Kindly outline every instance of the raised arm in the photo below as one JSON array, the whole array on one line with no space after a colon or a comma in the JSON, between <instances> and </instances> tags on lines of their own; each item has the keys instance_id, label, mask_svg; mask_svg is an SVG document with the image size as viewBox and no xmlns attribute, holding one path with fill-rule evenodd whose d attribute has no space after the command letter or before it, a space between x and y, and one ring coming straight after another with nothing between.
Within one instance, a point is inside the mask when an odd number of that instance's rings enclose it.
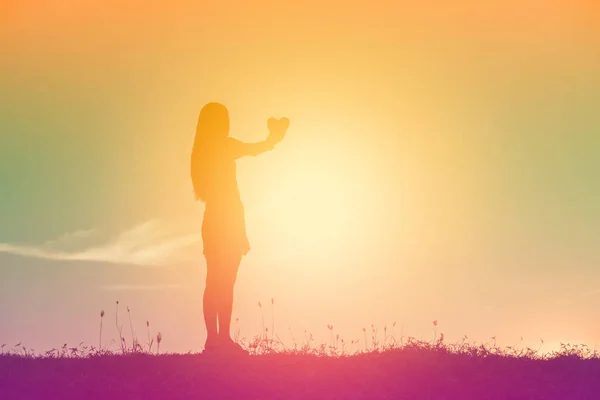
<instances>
[{"instance_id":1,"label":"raised arm","mask_svg":"<svg viewBox=\"0 0 600 400\"><path fill-rule=\"evenodd\" d=\"M228 144L232 155L236 159L246 156L255 156L273 149L275 145L282 141L285 135L289 125L289 121L286 117L279 120L271 117L268 121L268 126L270 133L267 139L263 141L255 143L245 143L233 138L228 138Z\"/></svg>"},{"instance_id":2,"label":"raised arm","mask_svg":"<svg viewBox=\"0 0 600 400\"><path fill-rule=\"evenodd\" d=\"M252 143L245 143L233 138L229 138L229 148L235 159L237 159L246 156L256 156L265 152L273 149L275 145L273 141L268 139L260 142Z\"/></svg>"}]
</instances>

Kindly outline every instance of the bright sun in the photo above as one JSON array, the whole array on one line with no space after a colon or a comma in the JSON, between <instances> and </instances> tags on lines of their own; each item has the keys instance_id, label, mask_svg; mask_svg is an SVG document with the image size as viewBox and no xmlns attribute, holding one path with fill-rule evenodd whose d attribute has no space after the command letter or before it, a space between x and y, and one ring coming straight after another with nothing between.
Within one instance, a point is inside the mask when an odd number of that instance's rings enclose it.
<instances>
[{"instance_id":1,"label":"bright sun","mask_svg":"<svg viewBox=\"0 0 600 400\"><path fill-rule=\"evenodd\" d=\"M309 163L297 164L302 166L289 174L284 183L274 188L269 196L272 202L268 212L270 224L275 227L278 238L284 248L294 248L296 252L309 250L312 257L327 258L353 245L357 233L364 232L360 216L364 211L364 187L352 173L350 165L342 159L334 160L329 157L317 157L311 159Z\"/></svg>"}]
</instances>

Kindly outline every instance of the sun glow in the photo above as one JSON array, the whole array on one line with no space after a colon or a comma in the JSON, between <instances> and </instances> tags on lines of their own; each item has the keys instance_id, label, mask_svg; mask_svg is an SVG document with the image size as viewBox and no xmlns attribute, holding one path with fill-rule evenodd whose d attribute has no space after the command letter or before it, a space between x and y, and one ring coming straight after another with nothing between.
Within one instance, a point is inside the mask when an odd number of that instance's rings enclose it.
<instances>
[{"instance_id":1,"label":"sun glow","mask_svg":"<svg viewBox=\"0 0 600 400\"><path fill-rule=\"evenodd\" d=\"M286 158L286 164L298 166L285 172L286 176L282 183L272 188L269 194L269 204L262 207L268 217L260 217L263 221L268 220L268 236L278 241L281 249L286 249L286 253L301 254L310 249L311 258L322 261L334 257L338 259L342 253L348 253L347 249L356 245L360 234L365 232L364 220L367 191L364 180L353 171L352 160L337 155L317 154L313 152L308 155L298 155ZM308 163L295 159L302 156L311 158Z\"/></svg>"}]
</instances>

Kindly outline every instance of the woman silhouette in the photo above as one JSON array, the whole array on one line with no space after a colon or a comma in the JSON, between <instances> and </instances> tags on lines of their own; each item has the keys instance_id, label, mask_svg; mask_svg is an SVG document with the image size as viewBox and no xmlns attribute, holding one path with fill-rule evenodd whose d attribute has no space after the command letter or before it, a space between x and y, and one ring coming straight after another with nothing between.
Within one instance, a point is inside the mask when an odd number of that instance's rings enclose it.
<instances>
[{"instance_id":1,"label":"woman silhouette","mask_svg":"<svg viewBox=\"0 0 600 400\"><path fill-rule=\"evenodd\" d=\"M285 135L289 122L286 118L279 120L269 119L268 124L270 134L266 140L256 143L244 143L229 136L229 116L227 108L223 104L213 102L205 105L200 112L198 120L191 158L191 176L196 198L206 204L202 226L203 250L207 265L206 285L203 300L203 310L207 333L205 352L211 352L216 350L229 351L244 351L230 338L230 326L233 302L234 286L241 258L249 252L250 246L246 234L244 208L241 201L236 178L236 159L245 156L255 156L272 149Z\"/></svg>"}]
</instances>

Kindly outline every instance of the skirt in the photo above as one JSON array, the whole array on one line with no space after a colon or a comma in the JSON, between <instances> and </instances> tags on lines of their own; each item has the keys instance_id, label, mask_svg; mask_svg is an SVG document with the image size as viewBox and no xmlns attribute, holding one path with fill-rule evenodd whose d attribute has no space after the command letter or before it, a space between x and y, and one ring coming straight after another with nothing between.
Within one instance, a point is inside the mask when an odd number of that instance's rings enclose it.
<instances>
[{"instance_id":1,"label":"skirt","mask_svg":"<svg viewBox=\"0 0 600 400\"><path fill-rule=\"evenodd\" d=\"M250 251L250 245L246 233L245 217L243 205L241 203L232 207L222 208L211 208L207 207L205 211L202 225L203 253L205 256L222 258L230 256L245 255Z\"/></svg>"}]
</instances>

